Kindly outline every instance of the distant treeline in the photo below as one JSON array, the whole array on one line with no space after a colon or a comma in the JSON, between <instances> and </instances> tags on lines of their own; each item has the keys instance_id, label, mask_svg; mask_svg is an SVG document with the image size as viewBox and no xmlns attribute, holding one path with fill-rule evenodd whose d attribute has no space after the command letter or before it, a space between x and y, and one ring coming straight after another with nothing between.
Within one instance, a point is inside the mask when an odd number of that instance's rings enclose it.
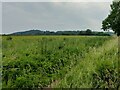
<instances>
[{"instance_id":1,"label":"distant treeline","mask_svg":"<svg viewBox=\"0 0 120 90\"><path fill-rule=\"evenodd\" d=\"M5 35L19 35L17 36L22 35L88 35L101 36L109 36L113 34L114 33L108 32L110 33L104 32L99 32L93 31L89 29L85 30L87 31L55 31L57 32L51 31L47 31L35 30L31 30L22 32L18 32L10 34L2 34Z\"/></svg>"}]
</instances>

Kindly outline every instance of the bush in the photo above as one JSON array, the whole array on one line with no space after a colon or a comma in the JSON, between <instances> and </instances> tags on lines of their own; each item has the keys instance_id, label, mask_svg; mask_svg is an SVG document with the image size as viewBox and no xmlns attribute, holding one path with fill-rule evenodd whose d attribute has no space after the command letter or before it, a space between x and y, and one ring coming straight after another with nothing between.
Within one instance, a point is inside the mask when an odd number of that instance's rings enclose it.
<instances>
[{"instance_id":1,"label":"bush","mask_svg":"<svg viewBox=\"0 0 120 90\"><path fill-rule=\"evenodd\" d=\"M12 38L13 37L9 36L5 39L8 40L12 40Z\"/></svg>"}]
</instances>

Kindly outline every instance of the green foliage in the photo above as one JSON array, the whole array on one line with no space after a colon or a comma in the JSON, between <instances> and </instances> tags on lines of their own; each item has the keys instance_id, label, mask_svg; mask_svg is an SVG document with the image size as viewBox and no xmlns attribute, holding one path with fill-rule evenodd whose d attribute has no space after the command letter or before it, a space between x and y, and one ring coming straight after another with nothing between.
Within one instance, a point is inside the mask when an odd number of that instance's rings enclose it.
<instances>
[{"instance_id":1,"label":"green foliage","mask_svg":"<svg viewBox=\"0 0 120 90\"><path fill-rule=\"evenodd\" d=\"M91 51L92 50L99 47L103 45L103 43L111 38L112 37L92 37L86 36L88 37L82 36L84 37L78 36L21 36L12 36L13 40L11 41L6 40L7 36L4 36L2 41L3 47L2 46L3 52L2 50L3 55L2 60L3 65L3 69L2 74L3 72L2 81L3 85L2 83L3 88L29 88L39 88L45 87L52 86L51 83L52 83L56 80L61 79L63 79L69 71L71 71L73 67L75 67L79 63L81 62L82 63L86 57L86 54L89 54ZM73 80L75 75L71 76L68 77L67 80L69 82L71 81L70 87L74 86L74 81L71 80ZM83 77L84 75L84 82L86 82L87 78L85 78L90 76L85 74L88 72L84 70L82 71L85 71ZM83 64L81 65L84 65L79 68L82 68L87 65ZM99 72L99 68L95 70ZM98 72L98 75L102 74ZM94 85L95 87L97 86L95 85ZM78 80L77 78L76 81ZM89 79L88 82L90 81Z\"/></svg>"},{"instance_id":2,"label":"green foliage","mask_svg":"<svg viewBox=\"0 0 120 90\"><path fill-rule=\"evenodd\" d=\"M114 1L112 5L111 6L111 11L107 18L102 22L102 29L106 30L109 29L113 29L111 30L115 31L115 34L116 32L119 37L120 33L120 1L118 0L119 1Z\"/></svg>"},{"instance_id":3,"label":"green foliage","mask_svg":"<svg viewBox=\"0 0 120 90\"><path fill-rule=\"evenodd\" d=\"M86 32L87 35L91 35L92 33L93 32L89 29L87 29Z\"/></svg>"},{"instance_id":4,"label":"green foliage","mask_svg":"<svg viewBox=\"0 0 120 90\"><path fill-rule=\"evenodd\" d=\"M118 59L117 55L114 55L116 54L112 52L115 51L115 48L105 54L107 56L101 56L104 57L105 60L99 62L101 63L97 64L96 71L96 73L93 73L93 86L97 88L118 88L119 87L119 83L118 79L119 81L118 70ZM108 57L112 56L110 60ZM117 61L114 61L115 60Z\"/></svg>"},{"instance_id":5,"label":"green foliage","mask_svg":"<svg viewBox=\"0 0 120 90\"><path fill-rule=\"evenodd\" d=\"M12 38L13 37L9 36L5 39L8 40L12 40Z\"/></svg>"},{"instance_id":6,"label":"green foliage","mask_svg":"<svg viewBox=\"0 0 120 90\"><path fill-rule=\"evenodd\" d=\"M67 73L58 83L53 85L54 88L114 88L115 90L119 90L120 86L119 79L119 71L118 60L117 43L117 39L113 38L115 39L110 40L110 41L106 42L101 46L97 48L91 49L90 50L85 56L80 63L79 61L78 64L70 70L71 71ZM111 45L110 43L111 42Z\"/></svg>"}]
</instances>

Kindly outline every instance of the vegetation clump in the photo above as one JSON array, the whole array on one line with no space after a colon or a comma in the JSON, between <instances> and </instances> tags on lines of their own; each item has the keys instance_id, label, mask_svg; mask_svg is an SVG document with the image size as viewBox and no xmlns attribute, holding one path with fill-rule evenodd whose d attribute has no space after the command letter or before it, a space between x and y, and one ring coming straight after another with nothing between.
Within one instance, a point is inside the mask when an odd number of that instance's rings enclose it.
<instances>
[{"instance_id":1,"label":"vegetation clump","mask_svg":"<svg viewBox=\"0 0 120 90\"><path fill-rule=\"evenodd\" d=\"M12 40L12 38L13 37L9 36L5 39L8 40Z\"/></svg>"}]
</instances>

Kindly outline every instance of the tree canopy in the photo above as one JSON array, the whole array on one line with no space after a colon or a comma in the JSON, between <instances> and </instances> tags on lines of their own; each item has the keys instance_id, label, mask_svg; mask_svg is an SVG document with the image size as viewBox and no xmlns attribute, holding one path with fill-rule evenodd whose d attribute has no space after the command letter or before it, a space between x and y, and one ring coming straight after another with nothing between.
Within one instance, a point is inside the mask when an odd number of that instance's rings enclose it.
<instances>
[{"instance_id":1,"label":"tree canopy","mask_svg":"<svg viewBox=\"0 0 120 90\"><path fill-rule=\"evenodd\" d=\"M116 1L112 1L114 2L111 4L111 9L110 13L106 19L102 22L102 29L105 30L112 29L119 37L120 33L120 0Z\"/></svg>"}]
</instances>

